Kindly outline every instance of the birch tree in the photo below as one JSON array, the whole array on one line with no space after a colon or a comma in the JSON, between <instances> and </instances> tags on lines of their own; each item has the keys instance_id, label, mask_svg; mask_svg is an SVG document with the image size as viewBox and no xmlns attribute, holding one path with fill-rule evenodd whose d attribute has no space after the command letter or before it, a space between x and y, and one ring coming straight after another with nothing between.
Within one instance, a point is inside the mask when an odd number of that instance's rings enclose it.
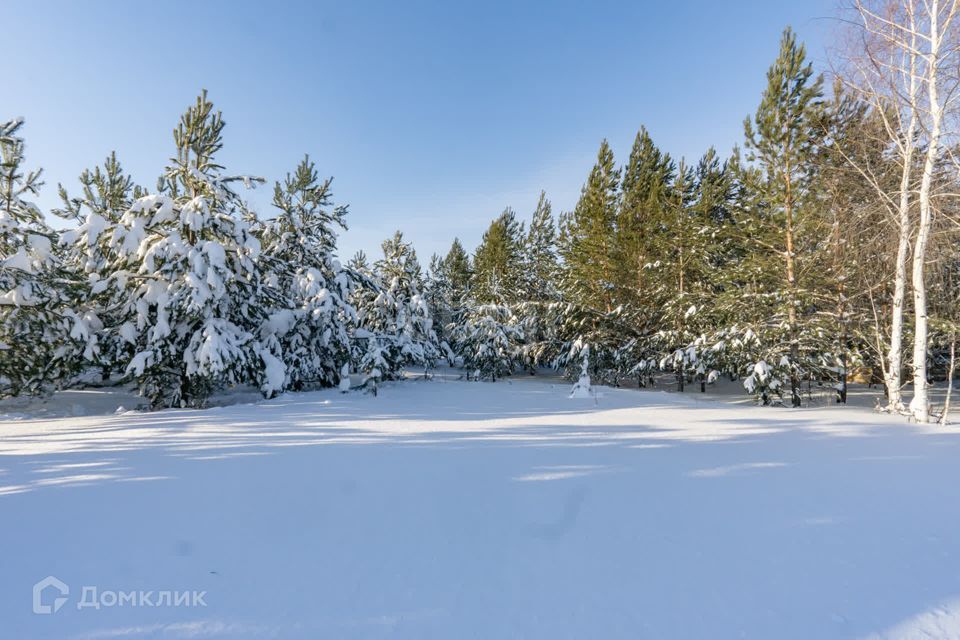
<instances>
[{"instance_id":1,"label":"birch tree","mask_svg":"<svg viewBox=\"0 0 960 640\"><path fill-rule=\"evenodd\" d=\"M891 305L889 346L884 375L888 398L888 410L907 413L918 422L930 421L927 373L928 328L926 281L926 266L934 213L934 179L945 154L944 127L955 95L957 58L956 14L960 5L957 0L855 0L855 39L850 48L850 64L845 75L849 85L871 104L881 122L892 151L900 165L900 182L893 192L869 168L853 162L861 175L877 192L894 221L897 244ZM913 397L908 408L904 406L901 392L904 344L908 264L910 268L914 321L914 335L912 365Z\"/></svg>"},{"instance_id":2,"label":"birch tree","mask_svg":"<svg viewBox=\"0 0 960 640\"><path fill-rule=\"evenodd\" d=\"M882 129L901 168L899 184L893 192L873 169L847 158L865 180L876 191L892 220L897 242L897 249L894 264L894 282L890 311L890 334L884 373L888 411L903 413L905 409L902 397L903 346L907 272L912 230L911 200L919 122L921 81L920 77L921 59L918 44L917 12L914 0L857 0L855 6L857 19L854 45L850 49L850 64L845 76L847 84L870 105L882 124Z\"/></svg>"},{"instance_id":3,"label":"birch tree","mask_svg":"<svg viewBox=\"0 0 960 640\"><path fill-rule=\"evenodd\" d=\"M925 267L934 214L932 199L933 178L943 151L944 121L947 110L952 107L956 96L957 78L955 71L958 61L957 35L955 18L960 5L960 1L925 0L920 6L921 13L916 30L921 46L923 65L923 81L927 103L921 114L926 146L919 193L919 221L912 259L912 278L914 309L913 396L909 408L912 418L921 423L930 422L929 386L927 372L928 323Z\"/></svg>"}]
</instances>

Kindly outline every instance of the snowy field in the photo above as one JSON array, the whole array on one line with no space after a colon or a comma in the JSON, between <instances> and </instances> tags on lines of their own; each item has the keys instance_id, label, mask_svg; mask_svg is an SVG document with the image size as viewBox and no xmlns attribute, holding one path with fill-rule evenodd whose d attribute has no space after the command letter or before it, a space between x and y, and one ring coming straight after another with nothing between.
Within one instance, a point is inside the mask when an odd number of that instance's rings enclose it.
<instances>
[{"instance_id":1,"label":"snowy field","mask_svg":"<svg viewBox=\"0 0 960 640\"><path fill-rule=\"evenodd\" d=\"M215 408L48 419L12 416L0 423L0 639L83 638L797 638L960 638L960 431L911 424L861 408L765 409L659 392L601 389L598 399L567 399L569 385L537 377L505 382L408 381L382 387L379 396L330 392L290 394L272 401ZM32 612L33 584L52 574L70 588L59 611L43 615ZM105 392L87 391L70 401L107 410L118 400ZM197 606L166 606L159 593L201 592ZM95 587L103 607L81 607L84 587ZM149 595L143 607L106 596L132 592ZM41 605L55 602L56 586L41 593Z\"/></svg>"}]
</instances>

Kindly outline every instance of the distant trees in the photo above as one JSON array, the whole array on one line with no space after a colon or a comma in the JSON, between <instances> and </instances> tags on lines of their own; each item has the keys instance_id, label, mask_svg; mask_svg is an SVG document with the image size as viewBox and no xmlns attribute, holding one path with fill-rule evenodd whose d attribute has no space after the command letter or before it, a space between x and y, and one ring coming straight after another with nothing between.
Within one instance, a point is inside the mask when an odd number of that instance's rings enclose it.
<instances>
[{"instance_id":1,"label":"distant trees","mask_svg":"<svg viewBox=\"0 0 960 640\"><path fill-rule=\"evenodd\" d=\"M533 255L550 255L521 242L512 210L493 223L479 246L468 311L493 302L508 307L483 318L486 327L495 316L523 329L511 338L522 343L502 356L515 370L514 351L535 355L529 362L577 369L588 351L592 377L616 384L632 377L643 386L655 372L672 371L680 389L694 380L702 387L724 374L738 379L764 403L778 402L785 393L791 406L803 405L804 385L833 384L838 402L846 401L848 377L873 372L884 381L890 408L903 411L900 373L904 340L914 339L914 373L937 361L940 372L949 368L945 356L928 353L933 341L923 336L919 274L933 272L947 295L937 295L936 309L953 308L956 227L955 180L945 168L949 147L941 141L932 167L926 167L932 141L930 51L931 12L939 16L936 26L952 29L952 9L942 3L921 9L906 0L863 15L870 32L862 43L873 62L856 74L840 76L828 92L790 28L785 31L756 113L745 124L745 145L724 162L712 148L693 167L658 149L646 128L639 131L625 165L617 166L608 141L603 141L575 208L559 217L555 267L537 272ZM947 353L953 344L945 311L937 311L937 354ZM907 290L913 289L914 328L904 330ZM524 274L538 273L517 291L513 264L525 264ZM923 386L915 381L914 407L923 402ZM545 292L536 283L554 281L557 289ZM929 201L928 221L921 212L921 196ZM507 283L492 297L489 282ZM924 174L929 176L929 196L922 196ZM529 233L531 237L543 206L538 206ZM942 86L946 63L941 61L937 78ZM937 56L953 55L944 43ZM930 419L920 411L912 412L916 420ZM928 226L929 239L916 235ZM940 29L945 44L953 36ZM913 280L905 277L912 260Z\"/></svg>"}]
</instances>

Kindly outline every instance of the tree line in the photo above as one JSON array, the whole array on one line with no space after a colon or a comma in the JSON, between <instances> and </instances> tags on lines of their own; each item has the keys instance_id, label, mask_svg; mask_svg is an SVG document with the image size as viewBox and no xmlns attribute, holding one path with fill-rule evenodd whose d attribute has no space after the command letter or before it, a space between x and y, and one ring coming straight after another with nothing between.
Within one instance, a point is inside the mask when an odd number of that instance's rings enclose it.
<instances>
[{"instance_id":1,"label":"tree line","mask_svg":"<svg viewBox=\"0 0 960 640\"><path fill-rule=\"evenodd\" d=\"M744 123L744 141L725 158L711 147L695 163L672 157L642 127L621 165L604 140L574 209L557 215L543 193L528 223L509 208L492 221L472 256L457 239L445 256L433 256L425 271L400 231L383 243L381 256L371 262L362 252L343 265L337 258L336 235L346 228L347 206L334 204L331 179L321 179L309 156L273 188L272 212L258 216L239 194L263 182L262 178L230 174L217 162L225 123L204 92L185 112L173 134L175 153L152 193L133 182L114 155L81 175L79 193L60 187L61 206L49 212L70 222L68 231L54 231L32 199L41 187L41 172L25 169L21 119L0 126L0 394L40 393L96 378L134 383L153 406L202 406L211 393L227 385L254 384L268 397L286 391L360 383L371 388L411 367L428 369L442 359L463 366L469 378L491 379L548 365L576 375L584 366L603 383L647 385L667 371L681 390L730 376L762 402L801 406L811 385L832 385L843 402L852 378L884 385L886 408L925 423L936 416L927 391L933 378L952 376L960 313L960 218L954 133L958 59L957 2L881 0L855 5L851 39L827 85L790 29L786 30L756 111ZM907 407L901 391L912 382L913 398Z\"/></svg>"},{"instance_id":2,"label":"tree line","mask_svg":"<svg viewBox=\"0 0 960 640\"><path fill-rule=\"evenodd\" d=\"M268 397L284 391L348 384L350 372L362 372L364 385L399 376L404 367L430 365L441 355L429 308L421 291L423 280L413 247L398 233L383 243L383 256L370 265L362 255L345 267L336 258L336 233L345 227L346 206L334 205L330 179L321 180L309 156L273 188L273 218L259 219L237 192L264 181L258 177L227 174L215 157L222 147L225 122L204 92L182 116L174 133L175 155L152 194L135 184L112 153L101 166L80 175L81 194L71 195L61 186L62 207L51 212L75 224L62 234L49 227L38 207L30 202L41 186L39 171L25 171L20 119L1 125L0 223L0 394L40 393L88 380L92 370L101 379L133 382L153 407L202 406L214 390L236 384L254 384Z\"/></svg>"},{"instance_id":3,"label":"tree line","mask_svg":"<svg viewBox=\"0 0 960 640\"><path fill-rule=\"evenodd\" d=\"M479 375L497 376L518 368L548 364L576 371L588 356L591 374L609 383L649 384L655 374L671 371L681 390L689 383L702 387L723 375L739 380L765 404L782 401L800 407L811 384L831 384L843 403L851 378L884 385L886 408L924 422L931 420L930 382L952 376L960 317L960 226L955 141L945 132L957 77L955 3L915 5L906 1L856 5L855 40L829 86L808 60L803 46L787 28L756 112L744 121L744 143L723 160L712 147L695 163L671 157L641 128L624 164L618 165L607 141L603 141L575 208L554 219L543 195L526 230L509 208L491 223L471 262L457 240L446 257L431 262L439 290L437 312L454 323L450 342ZM919 98L920 91L950 87L936 124L935 98ZM913 401L905 407L901 393L908 382L914 385ZM917 33L910 46L902 44L910 24ZM907 372L904 345L914 345ZM932 31L945 41L938 45L929 38ZM914 84L913 99L900 89Z\"/></svg>"}]
</instances>

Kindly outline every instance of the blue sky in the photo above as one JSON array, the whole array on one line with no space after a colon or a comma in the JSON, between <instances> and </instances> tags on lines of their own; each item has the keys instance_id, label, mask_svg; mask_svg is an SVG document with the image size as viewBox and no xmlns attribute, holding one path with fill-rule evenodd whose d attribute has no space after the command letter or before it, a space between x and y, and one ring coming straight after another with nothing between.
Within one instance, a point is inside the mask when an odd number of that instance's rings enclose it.
<instances>
[{"instance_id":1,"label":"blue sky","mask_svg":"<svg viewBox=\"0 0 960 640\"><path fill-rule=\"evenodd\" d=\"M333 175L336 201L350 204L349 230L341 236L341 254L345 259L358 249L377 254L380 241L399 227L414 243L423 261L434 251L445 252L456 235L472 250L490 220L510 205L526 220L544 188L558 211L572 209L601 139L608 137L619 160L625 158L637 129L644 124L664 151L694 160L711 144L725 155L742 137L742 119L756 107L784 25L793 25L819 68L825 68L825 48L835 27L836 0L773 1L617 2L252 2L230 1L158 2L6 0L4 38L8 57L0 117L24 116L29 166L44 166L47 184L39 203L46 208L57 203L57 182L75 191L80 170L98 163L113 149L137 181L151 188L173 150L171 132L181 112L204 87L227 121L222 161L230 172L262 174L272 184L309 152L322 175ZM268 188L250 196L261 215L270 216Z\"/></svg>"}]
</instances>

